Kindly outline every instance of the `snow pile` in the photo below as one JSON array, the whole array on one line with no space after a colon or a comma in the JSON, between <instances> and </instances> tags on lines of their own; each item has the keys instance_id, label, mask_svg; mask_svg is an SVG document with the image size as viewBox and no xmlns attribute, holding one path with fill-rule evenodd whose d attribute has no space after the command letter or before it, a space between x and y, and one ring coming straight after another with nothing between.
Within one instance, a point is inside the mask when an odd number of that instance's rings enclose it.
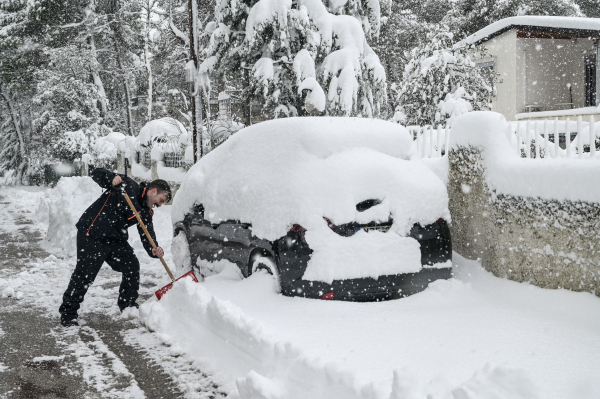
<instances>
[{"instance_id":1,"label":"snow pile","mask_svg":"<svg viewBox=\"0 0 600 399\"><path fill-rule=\"evenodd\" d=\"M453 122L450 143L451 148L474 146L482 149L486 180L488 186L498 194L560 200L600 202L600 158L520 158L507 139L508 124L502 115L492 112L471 112L460 116Z\"/></svg>"},{"instance_id":2,"label":"snow pile","mask_svg":"<svg viewBox=\"0 0 600 399\"><path fill-rule=\"evenodd\" d=\"M11 169L12 170L8 170L4 171L4 175L0 177L0 184L3 185L12 185L16 184L17 180L17 175L16 171Z\"/></svg>"},{"instance_id":3,"label":"snow pile","mask_svg":"<svg viewBox=\"0 0 600 399\"><path fill-rule=\"evenodd\" d=\"M23 297L23 292L19 291L15 291L15 289L14 288L9 286L5 288L2 292L1 297L4 298L8 298L13 297L16 299L22 299Z\"/></svg>"},{"instance_id":4,"label":"snow pile","mask_svg":"<svg viewBox=\"0 0 600 399\"><path fill-rule=\"evenodd\" d=\"M164 166L164 162L159 162L157 166L157 174L159 179L165 180L169 182L181 182L185 177L186 173L184 168L178 168L168 167Z\"/></svg>"},{"instance_id":5,"label":"snow pile","mask_svg":"<svg viewBox=\"0 0 600 399\"><path fill-rule=\"evenodd\" d=\"M51 252L65 252L70 255L75 255L76 249L76 240L77 230L75 225L85 210L102 194L103 190L89 177L71 177L67 178L63 177L49 193L48 198L44 200L48 204L41 207L48 209L48 228L47 239Z\"/></svg>"},{"instance_id":6,"label":"snow pile","mask_svg":"<svg viewBox=\"0 0 600 399\"><path fill-rule=\"evenodd\" d=\"M188 137L185 127L178 120L171 118L162 118L148 122L142 128L137 138L139 145L146 147L152 147L154 142L186 145Z\"/></svg>"},{"instance_id":7,"label":"snow pile","mask_svg":"<svg viewBox=\"0 0 600 399\"><path fill-rule=\"evenodd\" d=\"M331 284L333 280L369 277L377 278L381 276L421 271L421 255L419 243L415 240L402 237L394 233L370 232L359 231L351 237L343 237L332 233L326 225L322 225L313 230L306 231L305 238L310 247L314 251L302 278L306 280L327 282Z\"/></svg>"},{"instance_id":8,"label":"snow pile","mask_svg":"<svg viewBox=\"0 0 600 399\"><path fill-rule=\"evenodd\" d=\"M221 274L209 277L202 283L181 280L161 301L149 301L140 308L141 320L175 350L193 359L202 359L212 368L220 370L237 382L237 388L229 397L245 399L344 398L394 399L407 398L472 399L596 398L600 391L595 381L600 369L599 321L589 315L600 310L600 303L594 295L560 290L546 290L497 278L482 269L480 265L454 254L456 279L435 282L422 293L401 300L363 304L291 298L276 294L270 275L260 273L243 280L236 266L230 263Z\"/></svg>"},{"instance_id":9,"label":"snow pile","mask_svg":"<svg viewBox=\"0 0 600 399\"><path fill-rule=\"evenodd\" d=\"M580 139L584 150L588 148L590 144L590 124L587 122L587 126L582 128L582 130L575 138L571 143L571 149L574 151L578 151ZM598 148L600 141L600 121L594 123L591 127L593 133L594 141L596 145L596 148ZM578 137L580 133L581 137Z\"/></svg>"},{"instance_id":10,"label":"snow pile","mask_svg":"<svg viewBox=\"0 0 600 399\"><path fill-rule=\"evenodd\" d=\"M473 96L469 95L463 87L459 87L452 93L448 93L443 101L440 101L438 107L442 115L447 118L446 125L451 126L453 121L460 115L473 111L472 105L470 101L474 100Z\"/></svg>"},{"instance_id":11,"label":"snow pile","mask_svg":"<svg viewBox=\"0 0 600 399\"><path fill-rule=\"evenodd\" d=\"M125 157L130 158L132 157L135 151L135 149L136 137L130 136L125 136L124 140L119 141L117 145L117 151L120 153L125 154Z\"/></svg>"},{"instance_id":12,"label":"snow pile","mask_svg":"<svg viewBox=\"0 0 600 399\"><path fill-rule=\"evenodd\" d=\"M93 151L97 154L96 157L101 160L103 159L114 160L117 158L117 148L122 141L126 143L126 137L124 134L117 132L111 132L106 136L97 138L92 146Z\"/></svg>"}]
</instances>

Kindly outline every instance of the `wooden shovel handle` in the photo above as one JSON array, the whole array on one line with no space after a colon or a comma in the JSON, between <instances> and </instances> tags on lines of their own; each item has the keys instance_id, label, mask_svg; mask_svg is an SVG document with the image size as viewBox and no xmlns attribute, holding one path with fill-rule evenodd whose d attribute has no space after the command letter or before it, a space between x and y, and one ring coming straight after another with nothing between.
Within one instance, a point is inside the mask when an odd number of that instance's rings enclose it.
<instances>
[{"instance_id":1,"label":"wooden shovel handle","mask_svg":"<svg viewBox=\"0 0 600 399\"><path fill-rule=\"evenodd\" d=\"M153 248L157 248L155 243L148 231L146 227L135 208L135 207L130 198L124 191L123 194L126 200L134 214L137 220L151 244ZM172 281L175 281L175 279L169 268L166 263L162 256L159 258L168 274Z\"/></svg>"}]
</instances>

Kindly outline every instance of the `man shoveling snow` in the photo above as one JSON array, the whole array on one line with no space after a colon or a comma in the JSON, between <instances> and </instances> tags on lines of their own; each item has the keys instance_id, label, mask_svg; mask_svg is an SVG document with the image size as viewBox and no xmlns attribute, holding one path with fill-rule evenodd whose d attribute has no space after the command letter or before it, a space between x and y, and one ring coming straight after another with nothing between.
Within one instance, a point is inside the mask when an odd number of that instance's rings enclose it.
<instances>
[{"instance_id":1,"label":"man shoveling snow","mask_svg":"<svg viewBox=\"0 0 600 399\"><path fill-rule=\"evenodd\" d=\"M127 177L116 174L104 169L95 169L90 177L103 188L107 189L83 214L76 225L77 229L77 263L67 288L63 296L63 302L59 309L61 316L61 324L66 327L77 325L77 312L89 287L93 282L104 261L114 270L122 273L122 281L119 289L118 306L122 312L129 307L138 307L136 301L138 296L140 264L128 242L128 228L137 223L135 215L127 203L120 189L120 184L131 199L152 238L156 242L152 221L153 207L159 207L171 199L171 188L165 180L155 180L149 183L143 182L139 184ZM149 256L156 258L162 257L165 253L159 246L152 248L151 244L138 224L138 230L143 245Z\"/></svg>"}]
</instances>

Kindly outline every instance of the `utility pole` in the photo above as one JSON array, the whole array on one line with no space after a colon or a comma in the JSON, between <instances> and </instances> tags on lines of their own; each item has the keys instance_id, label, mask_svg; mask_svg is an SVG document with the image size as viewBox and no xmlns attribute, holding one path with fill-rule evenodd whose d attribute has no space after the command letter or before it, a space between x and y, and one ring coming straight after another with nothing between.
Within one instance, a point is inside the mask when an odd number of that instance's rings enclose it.
<instances>
[{"instance_id":1,"label":"utility pole","mask_svg":"<svg viewBox=\"0 0 600 399\"><path fill-rule=\"evenodd\" d=\"M192 75L191 90L192 102L191 100L192 122L194 162L195 163L203 156L202 139L202 115L201 98L199 90L196 92L195 77L195 73ZM190 59L194 64L194 72L198 70L197 39L197 7L196 0L188 0L188 15ZM198 120L200 122L200 126L198 129Z\"/></svg>"}]
</instances>

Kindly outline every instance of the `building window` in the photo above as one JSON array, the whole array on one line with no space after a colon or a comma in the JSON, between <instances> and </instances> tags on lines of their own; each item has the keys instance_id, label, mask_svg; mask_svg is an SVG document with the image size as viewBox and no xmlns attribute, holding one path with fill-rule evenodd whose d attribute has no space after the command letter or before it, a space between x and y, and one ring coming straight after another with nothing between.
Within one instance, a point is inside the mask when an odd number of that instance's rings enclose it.
<instances>
[{"instance_id":1,"label":"building window","mask_svg":"<svg viewBox=\"0 0 600 399\"><path fill-rule=\"evenodd\" d=\"M585 57L585 106L588 107L592 106L596 106L596 55L589 55Z\"/></svg>"},{"instance_id":2,"label":"building window","mask_svg":"<svg viewBox=\"0 0 600 399\"><path fill-rule=\"evenodd\" d=\"M480 68L483 76L485 77L489 84L492 89L494 89L495 67L495 61L486 61L488 62L484 62L476 63L476 66Z\"/></svg>"}]
</instances>

